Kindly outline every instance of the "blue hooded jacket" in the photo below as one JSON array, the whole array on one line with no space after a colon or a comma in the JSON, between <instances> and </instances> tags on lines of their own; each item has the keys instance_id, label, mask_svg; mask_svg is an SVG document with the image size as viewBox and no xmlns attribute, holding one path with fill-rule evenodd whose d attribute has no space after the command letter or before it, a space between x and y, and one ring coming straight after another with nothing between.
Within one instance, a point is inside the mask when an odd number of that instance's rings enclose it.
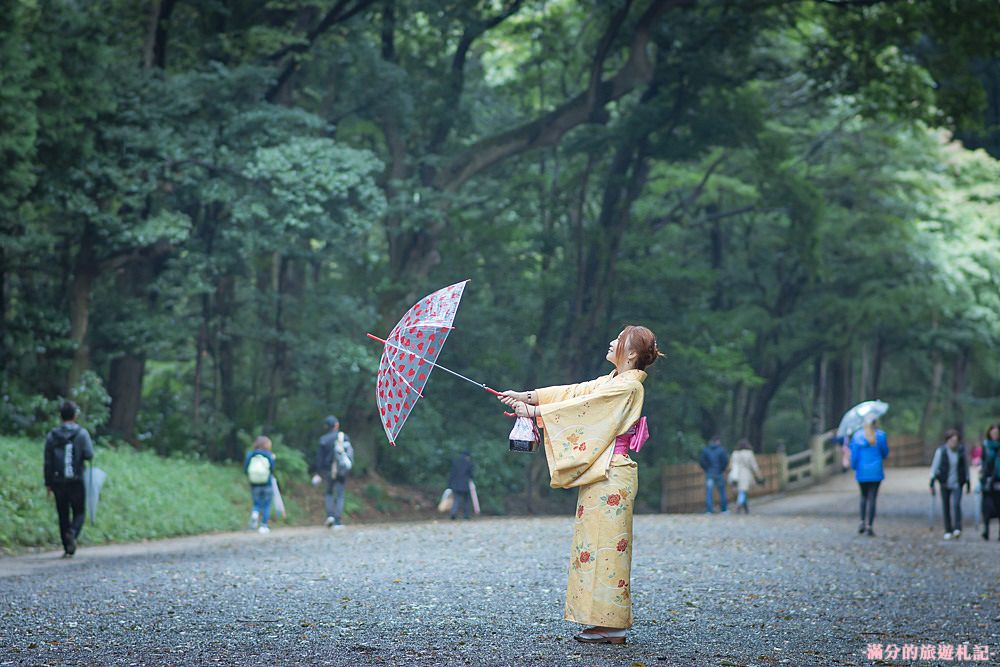
<instances>
[{"instance_id":1,"label":"blue hooded jacket","mask_svg":"<svg viewBox=\"0 0 1000 667\"><path fill-rule=\"evenodd\" d=\"M864 429L858 429L850 440L851 466L855 471L855 477L857 482L867 482L880 481L884 480L883 460L888 457L889 451L885 432L881 430L876 430L876 440L875 445L870 445L865 436Z\"/></svg>"}]
</instances>

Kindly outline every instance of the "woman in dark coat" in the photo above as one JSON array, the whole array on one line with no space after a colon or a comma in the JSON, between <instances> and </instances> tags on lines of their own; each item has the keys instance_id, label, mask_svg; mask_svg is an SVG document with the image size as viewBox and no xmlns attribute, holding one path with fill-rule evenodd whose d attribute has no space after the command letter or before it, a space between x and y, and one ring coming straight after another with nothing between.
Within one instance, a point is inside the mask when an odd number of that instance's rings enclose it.
<instances>
[{"instance_id":1,"label":"woman in dark coat","mask_svg":"<svg viewBox=\"0 0 1000 667\"><path fill-rule=\"evenodd\" d=\"M454 500L450 516L452 520L456 519L460 505L462 505L465 519L470 519L471 496L470 485L473 475L473 466L470 451L465 451L453 460L448 481L448 486L454 495Z\"/></svg>"}]
</instances>

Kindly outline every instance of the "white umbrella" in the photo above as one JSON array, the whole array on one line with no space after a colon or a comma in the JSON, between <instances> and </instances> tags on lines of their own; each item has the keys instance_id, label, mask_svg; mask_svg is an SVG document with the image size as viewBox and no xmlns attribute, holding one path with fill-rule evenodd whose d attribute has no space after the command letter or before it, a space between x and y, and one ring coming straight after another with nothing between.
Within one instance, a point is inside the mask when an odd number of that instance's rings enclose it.
<instances>
[{"instance_id":1,"label":"white umbrella","mask_svg":"<svg viewBox=\"0 0 1000 667\"><path fill-rule=\"evenodd\" d=\"M470 480L469 485L470 498L472 503L474 513L478 515L481 511L476 487L474 481Z\"/></svg>"},{"instance_id":2,"label":"white umbrella","mask_svg":"<svg viewBox=\"0 0 1000 667\"><path fill-rule=\"evenodd\" d=\"M870 419L872 415L877 418L882 416L889 410L889 404L878 400L861 402L846 412L841 421L837 431L837 436L849 436L862 427L866 419Z\"/></svg>"},{"instance_id":3,"label":"white umbrella","mask_svg":"<svg viewBox=\"0 0 1000 667\"><path fill-rule=\"evenodd\" d=\"M283 519L287 517L285 507L276 478L272 474L271 481L271 486L273 493L272 506L273 504L274 514L277 518L279 514Z\"/></svg>"},{"instance_id":4,"label":"white umbrella","mask_svg":"<svg viewBox=\"0 0 1000 667\"><path fill-rule=\"evenodd\" d=\"M981 483L977 483L973 496L974 508L975 524L977 531L982 527L982 488Z\"/></svg>"},{"instance_id":5,"label":"white umbrella","mask_svg":"<svg viewBox=\"0 0 1000 667\"><path fill-rule=\"evenodd\" d=\"M88 471L84 476L85 490L85 498L87 517L92 525L95 521L96 511L99 500L99 495L102 487L107 478L107 474L102 470L91 465Z\"/></svg>"}]
</instances>

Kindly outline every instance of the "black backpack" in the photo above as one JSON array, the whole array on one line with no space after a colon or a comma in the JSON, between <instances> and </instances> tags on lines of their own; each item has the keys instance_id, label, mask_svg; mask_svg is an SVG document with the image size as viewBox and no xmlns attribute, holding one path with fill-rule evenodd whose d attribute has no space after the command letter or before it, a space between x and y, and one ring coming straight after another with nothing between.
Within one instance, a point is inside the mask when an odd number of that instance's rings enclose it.
<instances>
[{"instance_id":1,"label":"black backpack","mask_svg":"<svg viewBox=\"0 0 1000 667\"><path fill-rule=\"evenodd\" d=\"M50 436L52 440L52 446L46 448L47 452L46 467L49 473L48 483L59 483L67 481L82 479L82 453L74 443L79 430L74 430L70 436L58 431L53 431Z\"/></svg>"}]
</instances>

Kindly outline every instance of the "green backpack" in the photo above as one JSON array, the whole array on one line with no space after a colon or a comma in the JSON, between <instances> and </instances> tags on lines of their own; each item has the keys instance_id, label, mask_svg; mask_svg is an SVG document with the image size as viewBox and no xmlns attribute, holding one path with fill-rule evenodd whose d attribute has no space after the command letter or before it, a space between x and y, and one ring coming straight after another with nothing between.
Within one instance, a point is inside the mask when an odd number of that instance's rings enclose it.
<instances>
[{"instance_id":1,"label":"green backpack","mask_svg":"<svg viewBox=\"0 0 1000 667\"><path fill-rule=\"evenodd\" d=\"M271 465L269 459L265 456L261 454L254 454L251 458L248 464L247 471L249 482L253 485L263 485L268 483L271 473Z\"/></svg>"}]
</instances>

